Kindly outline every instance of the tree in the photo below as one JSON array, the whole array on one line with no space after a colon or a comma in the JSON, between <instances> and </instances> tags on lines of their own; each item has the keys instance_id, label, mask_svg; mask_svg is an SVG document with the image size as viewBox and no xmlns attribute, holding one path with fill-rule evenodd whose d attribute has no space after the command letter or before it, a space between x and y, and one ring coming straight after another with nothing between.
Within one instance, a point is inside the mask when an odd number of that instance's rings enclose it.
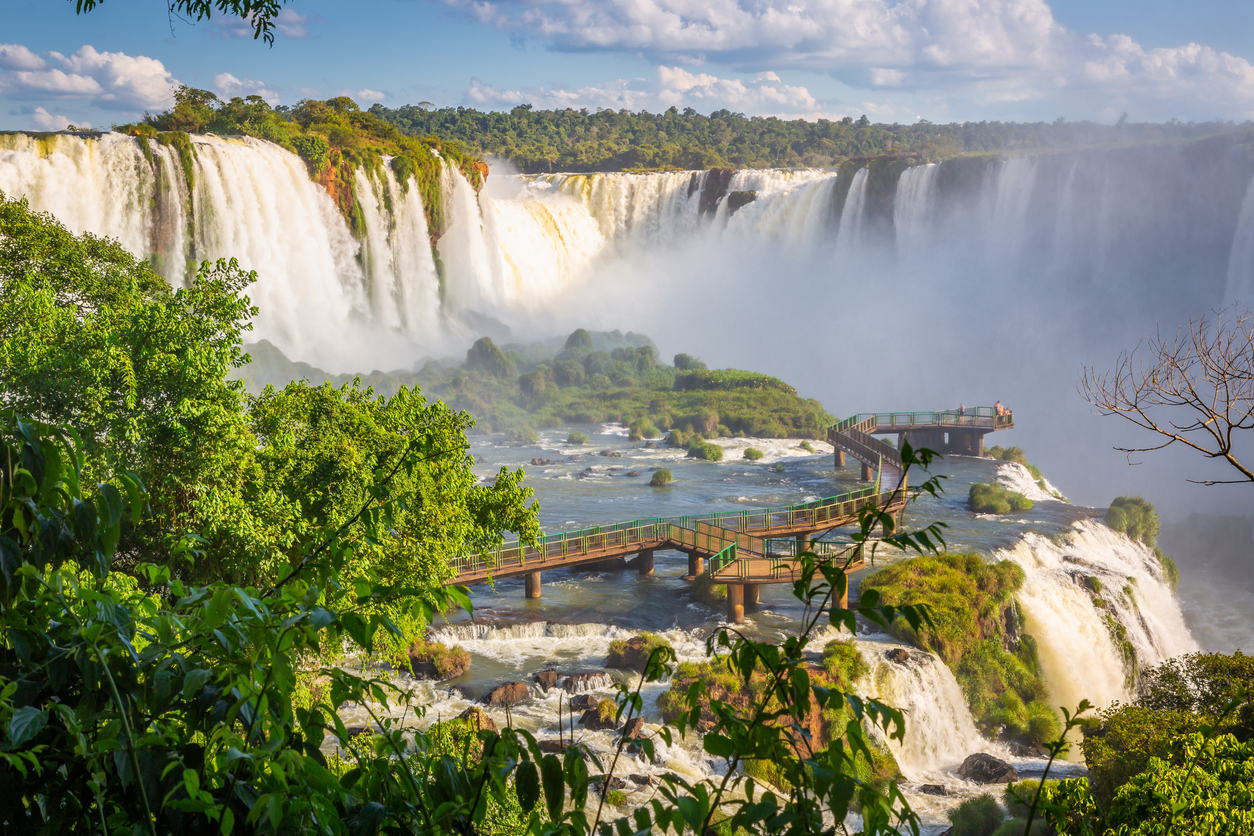
<instances>
[{"instance_id":1,"label":"tree","mask_svg":"<svg viewBox=\"0 0 1254 836\"><path fill-rule=\"evenodd\" d=\"M208 20L216 9L219 14L230 17L236 17L246 21L253 27L254 39L261 38L269 45L273 45L275 23L286 0L167 0L167 8L170 15L193 21ZM82 14L92 11L105 0L76 0L76 13Z\"/></svg>"},{"instance_id":2,"label":"tree","mask_svg":"<svg viewBox=\"0 0 1254 836\"><path fill-rule=\"evenodd\" d=\"M1235 304L1208 316L1193 317L1170 338L1158 333L1119 356L1114 371L1102 372L1084 366L1079 393L1103 415L1119 415L1139 427L1157 434L1163 440L1158 445L1115 448L1130 455L1159 450L1178 444L1202 453L1207 458L1225 460L1240 476L1236 479L1189 480L1208 485L1254 482L1254 467L1238 459L1237 450L1243 431L1254 429L1254 318L1249 310Z\"/></svg>"}]
</instances>

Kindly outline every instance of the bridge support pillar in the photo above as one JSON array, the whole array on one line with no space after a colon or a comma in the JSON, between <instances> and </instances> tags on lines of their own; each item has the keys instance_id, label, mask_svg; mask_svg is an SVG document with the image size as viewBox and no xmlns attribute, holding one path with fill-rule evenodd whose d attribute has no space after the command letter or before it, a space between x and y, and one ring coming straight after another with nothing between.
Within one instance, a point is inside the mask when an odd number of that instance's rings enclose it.
<instances>
[{"instance_id":1,"label":"bridge support pillar","mask_svg":"<svg viewBox=\"0 0 1254 836\"><path fill-rule=\"evenodd\" d=\"M846 455L844 450L837 448L834 454L834 464L836 468L842 468L846 466Z\"/></svg>"},{"instance_id":2,"label":"bridge support pillar","mask_svg":"<svg viewBox=\"0 0 1254 836\"><path fill-rule=\"evenodd\" d=\"M796 536L796 543L795 556L798 556L809 548L810 534L800 534Z\"/></svg>"},{"instance_id":3,"label":"bridge support pillar","mask_svg":"<svg viewBox=\"0 0 1254 836\"><path fill-rule=\"evenodd\" d=\"M744 607L745 587L738 584L729 584L727 587L727 602L728 606L727 621L734 624L740 624L744 622Z\"/></svg>"},{"instance_id":4,"label":"bridge support pillar","mask_svg":"<svg viewBox=\"0 0 1254 836\"><path fill-rule=\"evenodd\" d=\"M847 609L849 604L849 580L847 575L846 578L846 588L839 597L837 607L843 609Z\"/></svg>"},{"instance_id":5,"label":"bridge support pillar","mask_svg":"<svg viewBox=\"0 0 1254 836\"><path fill-rule=\"evenodd\" d=\"M963 455L983 456L983 439L984 433L974 429L959 429L949 431L949 448L950 452Z\"/></svg>"},{"instance_id":6,"label":"bridge support pillar","mask_svg":"<svg viewBox=\"0 0 1254 836\"><path fill-rule=\"evenodd\" d=\"M688 555L688 575L694 578L704 572L704 565L705 561L703 556L690 552Z\"/></svg>"},{"instance_id":7,"label":"bridge support pillar","mask_svg":"<svg viewBox=\"0 0 1254 836\"><path fill-rule=\"evenodd\" d=\"M871 465L864 462L861 465L861 481L867 482L873 480L873 471Z\"/></svg>"},{"instance_id":8,"label":"bridge support pillar","mask_svg":"<svg viewBox=\"0 0 1254 836\"><path fill-rule=\"evenodd\" d=\"M535 571L525 574L525 597L528 599L537 599L541 598L541 571Z\"/></svg>"},{"instance_id":9,"label":"bridge support pillar","mask_svg":"<svg viewBox=\"0 0 1254 836\"><path fill-rule=\"evenodd\" d=\"M743 588L744 601L743 602L746 607L758 607L760 600L760 584L746 584Z\"/></svg>"},{"instance_id":10,"label":"bridge support pillar","mask_svg":"<svg viewBox=\"0 0 1254 836\"><path fill-rule=\"evenodd\" d=\"M654 571L654 549L647 549L641 551L638 555L637 561L638 573L641 575L652 575Z\"/></svg>"}]
</instances>

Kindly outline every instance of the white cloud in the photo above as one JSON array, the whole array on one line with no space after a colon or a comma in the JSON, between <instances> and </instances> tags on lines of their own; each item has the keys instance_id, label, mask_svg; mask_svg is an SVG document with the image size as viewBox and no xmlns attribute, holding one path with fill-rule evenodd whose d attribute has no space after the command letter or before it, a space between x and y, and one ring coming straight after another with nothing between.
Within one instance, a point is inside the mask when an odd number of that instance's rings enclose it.
<instances>
[{"instance_id":1,"label":"white cloud","mask_svg":"<svg viewBox=\"0 0 1254 836\"><path fill-rule=\"evenodd\" d=\"M276 92L267 88L264 82L238 78L229 73L219 73L214 76L214 83L217 93L224 99L254 95L259 96L271 106L279 105L280 99Z\"/></svg>"},{"instance_id":2,"label":"white cloud","mask_svg":"<svg viewBox=\"0 0 1254 836\"><path fill-rule=\"evenodd\" d=\"M63 115L54 115L50 113L43 107L36 107L31 116L31 122L35 129L41 131L61 131L73 123L79 128L91 128L90 123L82 121L73 122Z\"/></svg>"},{"instance_id":3,"label":"white cloud","mask_svg":"<svg viewBox=\"0 0 1254 836\"><path fill-rule=\"evenodd\" d=\"M131 56L118 52L100 52L86 44L70 56L55 52L47 52L48 58L61 66L53 67L42 61L42 66L29 69L13 69L12 65L33 67L32 53L23 46L4 53L8 72L0 72L0 95L21 99L66 98L88 99L95 106L110 109L134 111L167 107L171 102L171 89L177 82L158 60L142 56Z\"/></svg>"},{"instance_id":4,"label":"white cloud","mask_svg":"<svg viewBox=\"0 0 1254 836\"><path fill-rule=\"evenodd\" d=\"M372 104L387 98L386 92L368 89L364 89L354 93L353 98L366 101Z\"/></svg>"},{"instance_id":5,"label":"white cloud","mask_svg":"<svg viewBox=\"0 0 1254 836\"><path fill-rule=\"evenodd\" d=\"M681 67L656 66L654 79L624 79L572 89L544 87L517 89L501 89L474 78L465 93L467 103L483 107L509 108L526 102L540 108L596 108L661 111L673 106L680 108L690 107L705 112L721 109L750 113L792 116L812 116L818 112L819 103L805 87L787 85L773 72L762 72L750 81L721 77L708 73L694 73Z\"/></svg>"},{"instance_id":6,"label":"white cloud","mask_svg":"<svg viewBox=\"0 0 1254 836\"><path fill-rule=\"evenodd\" d=\"M292 39L302 39L309 35L308 24L326 22L321 18L317 18L297 13L293 8L283 8L275 18L274 30L278 35ZM251 19L226 18L215 25L220 36L224 38L253 38L255 31Z\"/></svg>"},{"instance_id":7,"label":"white cloud","mask_svg":"<svg viewBox=\"0 0 1254 836\"><path fill-rule=\"evenodd\" d=\"M37 70L45 67L46 63L43 59L36 55L24 45L16 44L6 44L0 43L0 68L12 70Z\"/></svg>"},{"instance_id":8,"label":"white cloud","mask_svg":"<svg viewBox=\"0 0 1254 836\"><path fill-rule=\"evenodd\" d=\"M944 91L973 102L1016 102L1089 92L1099 100L1166 101L1213 106L1217 112L1236 117L1254 115L1254 66L1244 58L1192 43L1172 48L1146 48L1125 35L1085 36L1059 24L1046 0L529 0L442 0L481 21L521 36L544 39L560 50L616 50L641 54L668 65L715 62L749 71L780 67L828 72L853 84Z\"/></svg>"}]
</instances>

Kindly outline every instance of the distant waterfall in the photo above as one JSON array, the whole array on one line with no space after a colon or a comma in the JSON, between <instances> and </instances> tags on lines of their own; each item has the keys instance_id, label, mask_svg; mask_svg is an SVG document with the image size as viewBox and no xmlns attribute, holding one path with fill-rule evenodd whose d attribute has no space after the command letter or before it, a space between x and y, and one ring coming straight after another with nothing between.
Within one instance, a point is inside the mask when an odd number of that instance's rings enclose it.
<instances>
[{"instance_id":1,"label":"distant waterfall","mask_svg":"<svg viewBox=\"0 0 1254 836\"><path fill-rule=\"evenodd\" d=\"M1251 179L1243 200L1229 257L1227 279L1226 302L1241 302L1247 307L1254 308L1254 179Z\"/></svg>"},{"instance_id":2,"label":"distant waterfall","mask_svg":"<svg viewBox=\"0 0 1254 836\"><path fill-rule=\"evenodd\" d=\"M1016 597L1024 615L1028 632L1037 640L1041 667L1051 691L1050 704L1073 708L1083 698L1100 707L1131 699L1136 667L1148 668L1174 656L1199 649L1185 624L1179 604L1165 580L1153 550L1092 520L1076 524L1060 543L1031 532L1010 549L996 553L995 557L1012 560L1023 568L1027 577ZM1100 585L1099 593L1087 578L1096 578Z\"/></svg>"},{"instance_id":3,"label":"distant waterfall","mask_svg":"<svg viewBox=\"0 0 1254 836\"><path fill-rule=\"evenodd\" d=\"M936 164L910 167L901 174L895 195L893 218L897 247L902 252L917 250L926 244L934 216L937 197L937 177L940 167Z\"/></svg>"},{"instance_id":4,"label":"distant waterfall","mask_svg":"<svg viewBox=\"0 0 1254 836\"><path fill-rule=\"evenodd\" d=\"M869 173L869 168L863 167L855 173L841 214L837 238L838 246L845 251L853 250L862 243L862 230L865 219Z\"/></svg>"}]
</instances>

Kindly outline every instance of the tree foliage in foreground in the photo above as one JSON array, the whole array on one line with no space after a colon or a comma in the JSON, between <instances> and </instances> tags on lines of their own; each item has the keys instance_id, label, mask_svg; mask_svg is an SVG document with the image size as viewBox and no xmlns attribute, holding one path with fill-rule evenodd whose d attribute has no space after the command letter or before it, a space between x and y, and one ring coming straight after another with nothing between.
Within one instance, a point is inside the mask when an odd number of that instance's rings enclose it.
<instances>
[{"instance_id":1,"label":"tree foliage in foreground","mask_svg":"<svg viewBox=\"0 0 1254 836\"><path fill-rule=\"evenodd\" d=\"M273 45L274 28L286 0L167 0L166 6L170 16L183 20L198 21L211 19L215 9L221 16L238 18L252 27L254 39L262 39L269 45ZM78 15L93 11L104 0L74 0Z\"/></svg>"},{"instance_id":2,"label":"tree foliage in foreground","mask_svg":"<svg viewBox=\"0 0 1254 836\"><path fill-rule=\"evenodd\" d=\"M225 375L247 361L240 338L255 310L242 292L254 278L229 261L202 265L190 287L172 291L149 267L109 240L71 234L50 216L28 212L25 203L0 199L0 405L40 420L72 424L82 435L85 479L95 484L127 468L148 487L153 512L125 531L117 547L123 566L146 562L169 565L177 577L259 584L275 581L302 559L310 531L347 523L363 501L386 485L401 501L388 524L368 514L353 521L342 537L353 545L355 565L396 583L439 585L447 575L446 558L500 543L505 530L526 538L539 532L533 511L527 511L521 471L502 470L493 486L478 484L465 451L470 417L404 389L382 399L350 382L339 388L298 384L252 397ZM397 471L404 451L421 439L428 454L413 468ZM180 548L194 534L195 549Z\"/></svg>"}]
</instances>

